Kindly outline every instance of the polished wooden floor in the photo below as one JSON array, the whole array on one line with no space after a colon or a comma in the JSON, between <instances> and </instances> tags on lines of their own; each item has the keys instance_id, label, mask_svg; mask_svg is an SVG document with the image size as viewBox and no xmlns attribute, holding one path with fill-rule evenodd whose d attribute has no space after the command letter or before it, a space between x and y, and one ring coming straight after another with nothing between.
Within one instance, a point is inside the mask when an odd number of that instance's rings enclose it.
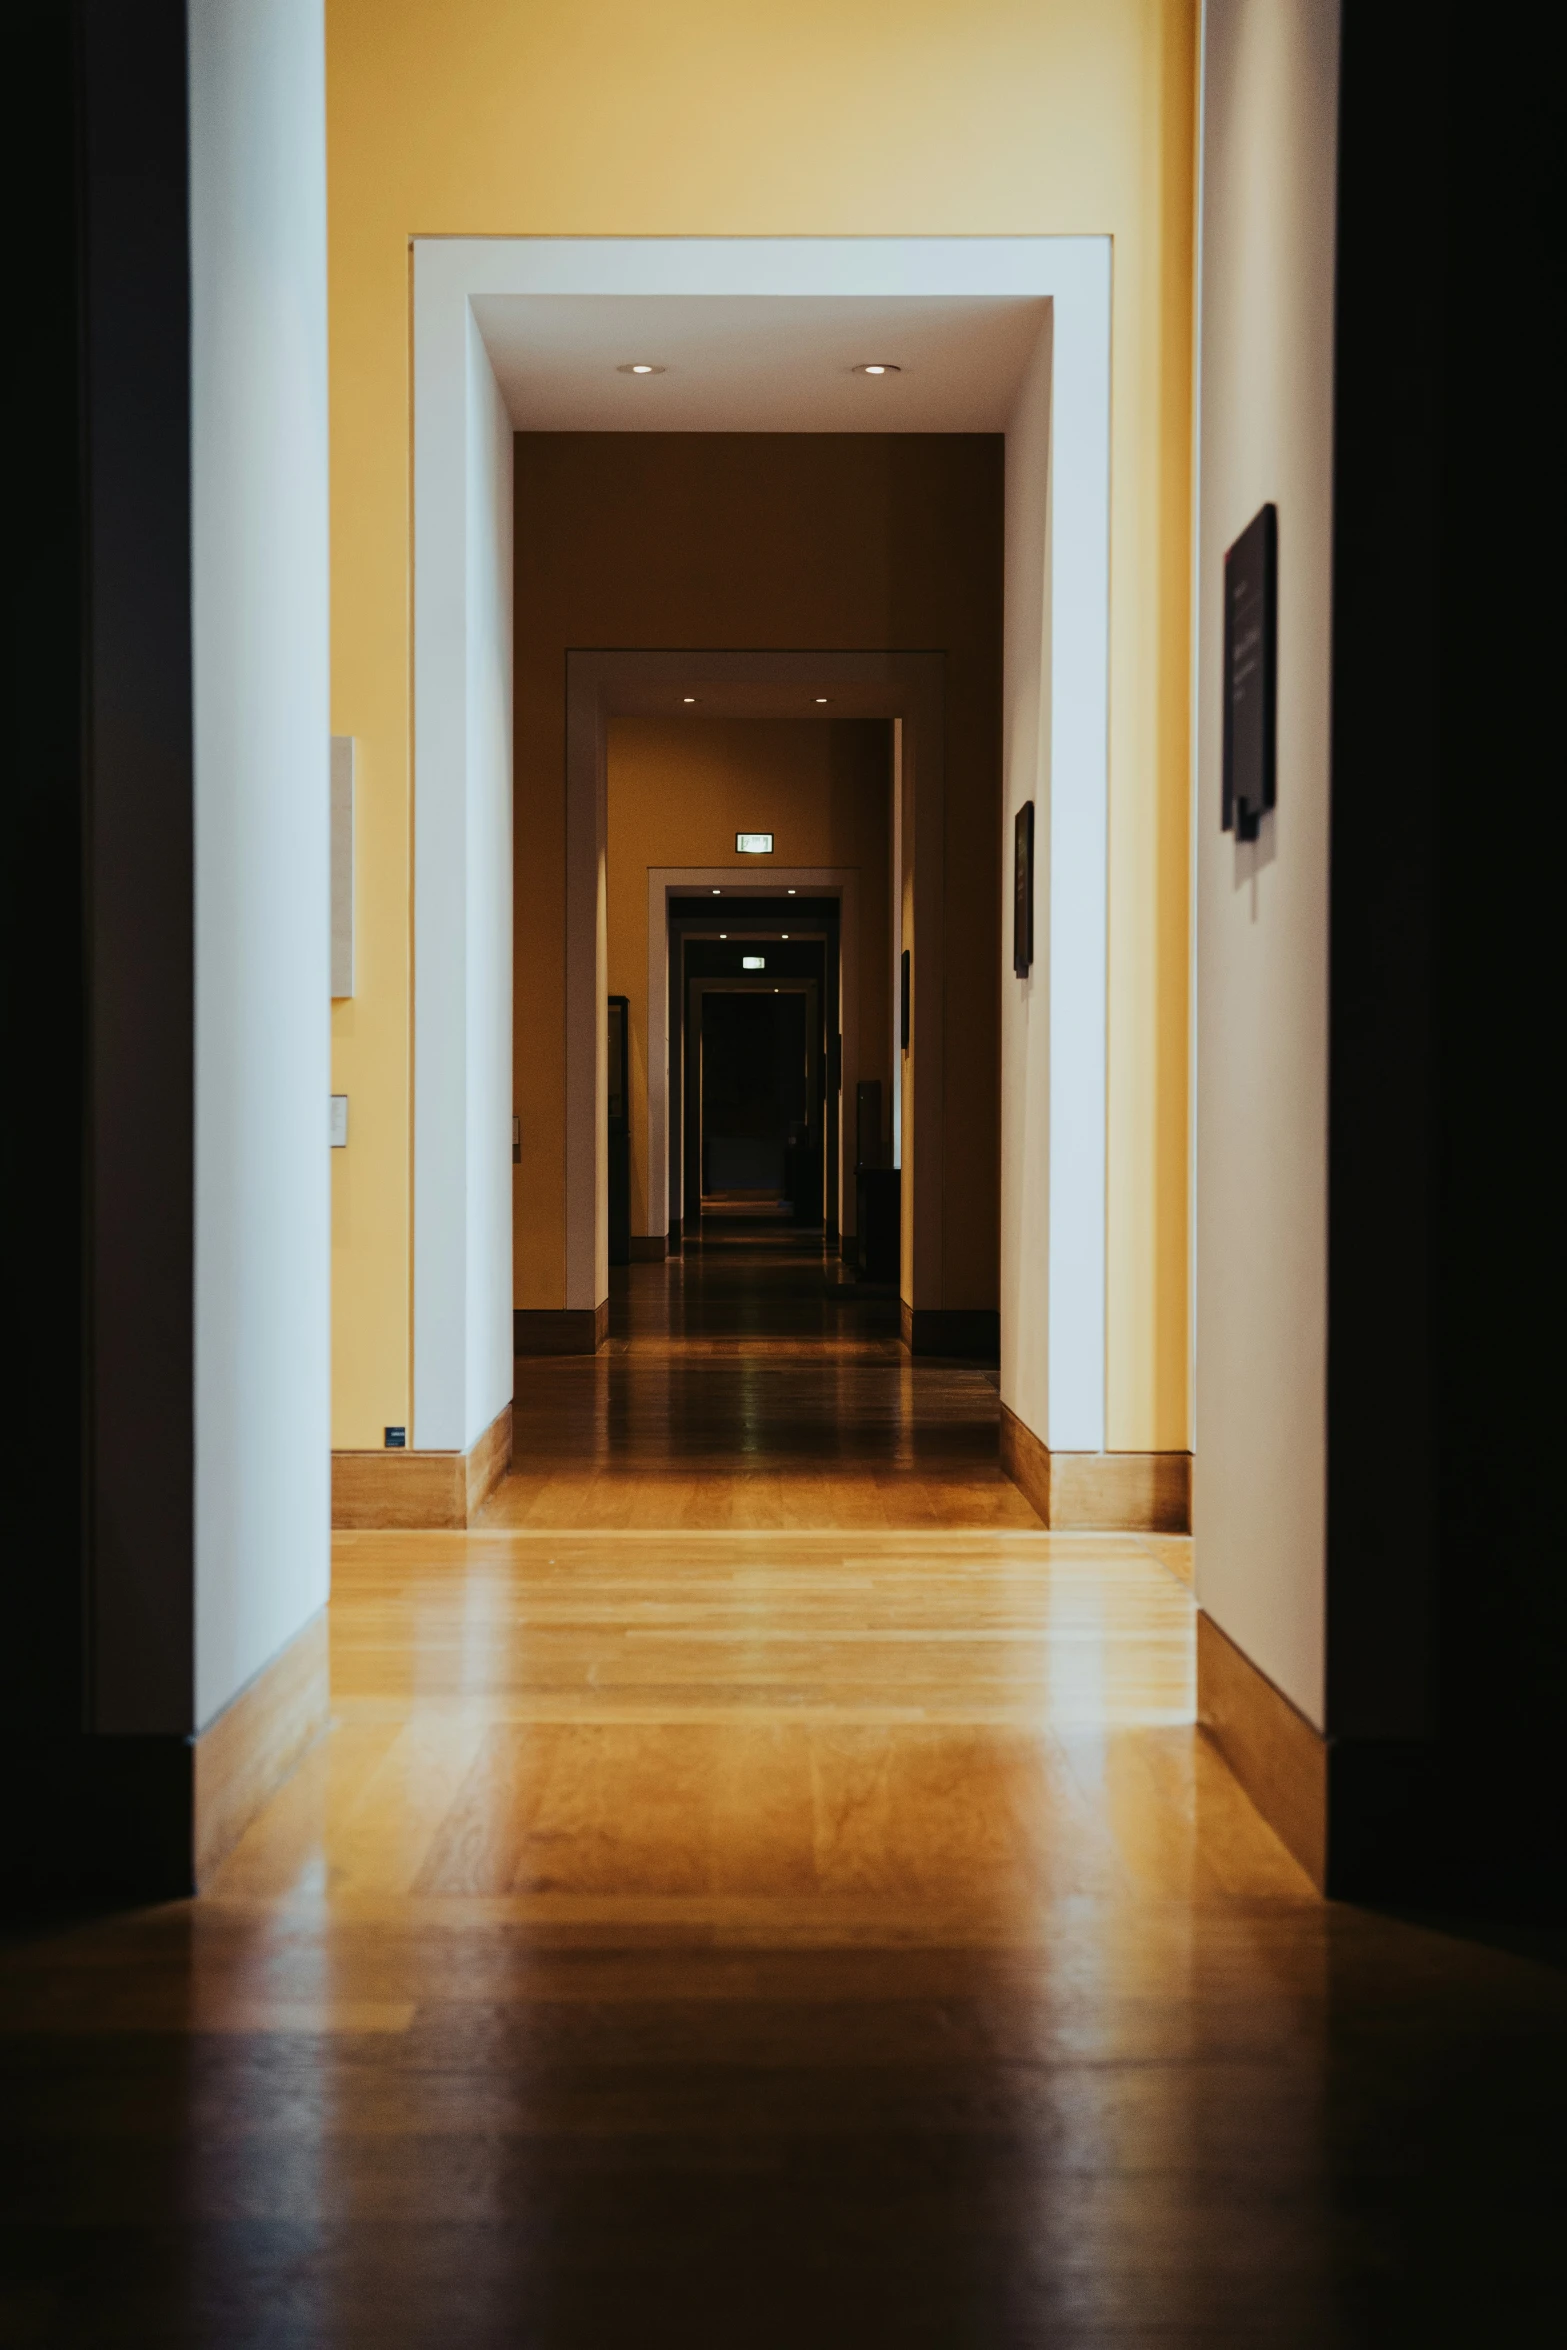
<instances>
[{"instance_id":1,"label":"polished wooden floor","mask_svg":"<svg viewBox=\"0 0 1567 2350\"><path fill-rule=\"evenodd\" d=\"M998 1467L996 1373L967 1365L912 1362L899 1345L897 1298L863 1299L820 1249L803 1249L786 1228L719 1227L715 1237L662 1265L639 1265L613 1277L610 1340L600 1355L519 1364L516 1410L518 1470L490 1507L491 1523L615 1527L798 1527L1039 1526L1034 1512Z\"/></svg>"},{"instance_id":2,"label":"polished wooden floor","mask_svg":"<svg viewBox=\"0 0 1567 2350\"><path fill-rule=\"evenodd\" d=\"M736 1236L673 1267L634 1268L599 1361L519 1365L519 1467L475 1533L340 1536L332 1614L334 1725L197 1902L24 1930L0 1957L7 2189L0 2341L9 2344L686 2346L919 2345L1007 2350L1557 2342L1567 2331L1560 2242L1567 1988L1552 1951L1517 1937L1324 1905L1193 1730L1192 1607L1180 1542L1046 1534L995 1470L996 1388L984 1370L899 1359L883 1305L838 1296L810 1250Z\"/></svg>"}]
</instances>

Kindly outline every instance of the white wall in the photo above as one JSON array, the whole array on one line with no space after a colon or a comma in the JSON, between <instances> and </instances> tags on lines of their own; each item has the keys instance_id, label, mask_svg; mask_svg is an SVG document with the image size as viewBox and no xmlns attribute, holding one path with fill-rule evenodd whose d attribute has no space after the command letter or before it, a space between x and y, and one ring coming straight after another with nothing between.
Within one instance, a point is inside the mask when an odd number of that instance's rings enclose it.
<instances>
[{"instance_id":1,"label":"white wall","mask_svg":"<svg viewBox=\"0 0 1567 2350\"><path fill-rule=\"evenodd\" d=\"M903 860L903 800L904 722L901 717L893 720L893 755L891 785L891 827L892 849L890 876L889 936L891 955L889 1006L890 1014L891 1167L901 1169L903 1163L901 958L903 946L904 865Z\"/></svg>"},{"instance_id":2,"label":"white wall","mask_svg":"<svg viewBox=\"0 0 1567 2350\"><path fill-rule=\"evenodd\" d=\"M1197 1174L1195 1526L1199 1600L1210 1616L1319 1727L1324 1719L1327 1025L1332 397L1338 10L1331 0L1211 0L1205 9L1200 284L1197 881ZM1254 845L1220 832L1223 552L1267 500L1279 507L1277 808Z\"/></svg>"},{"instance_id":3,"label":"white wall","mask_svg":"<svg viewBox=\"0 0 1567 2350\"><path fill-rule=\"evenodd\" d=\"M324 66L321 0L191 0L189 27L191 193L196 914L196 1723L203 1726L319 1609L327 1597L329 1506L329 1196L327 1147L329 954L327 385Z\"/></svg>"},{"instance_id":4,"label":"white wall","mask_svg":"<svg viewBox=\"0 0 1567 2350\"><path fill-rule=\"evenodd\" d=\"M512 1093L513 429L482 338L470 312L468 319L467 658L466 988L467 1084L465 1395L462 1447L470 1445L511 1398L513 1390L511 1097Z\"/></svg>"},{"instance_id":5,"label":"white wall","mask_svg":"<svg viewBox=\"0 0 1567 2350\"><path fill-rule=\"evenodd\" d=\"M418 304L415 352L415 537L419 563L440 578L440 592L419 597L415 623L415 1182L413 1446L426 1449L466 1450L511 1397L511 908L512 440L510 422L464 292L437 274L437 295Z\"/></svg>"},{"instance_id":6,"label":"white wall","mask_svg":"<svg viewBox=\"0 0 1567 2350\"><path fill-rule=\"evenodd\" d=\"M1008 426L1006 467L1005 642L1003 689L1001 1395L1008 1408L1053 1450L1099 1451L1105 1443L1107 1070L1109 478L1110 291L1108 241L1086 240L1053 281L1051 312ZM1013 974L1013 818L1030 797L1035 801L1034 966L1026 982Z\"/></svg>"},{"instance_id":7,"label":"white wall","mask_svg":"<svg viewBox=\"0 0 1567 2350\"><path fill-rule=\"evenodd\" d=\"M1041 335L1009 425L1006 452L1002 841L1001 865L1002 1017L1000 1288L1001 1392L1004 1402L1043 1442L1049 1422L1050 882L1050 412L1052 335L1048 326ZM1035 962L1026 980L1013 973L1013 844L1016 814L1031 799L1035 806Z\"/></svg>"}]
</instances>

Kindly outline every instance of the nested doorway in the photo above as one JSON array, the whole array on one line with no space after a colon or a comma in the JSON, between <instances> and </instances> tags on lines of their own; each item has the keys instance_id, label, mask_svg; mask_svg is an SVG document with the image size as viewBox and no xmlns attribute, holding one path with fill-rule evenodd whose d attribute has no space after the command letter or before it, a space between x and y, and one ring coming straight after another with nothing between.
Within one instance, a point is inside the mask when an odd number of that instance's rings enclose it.
<instances>
[{"instance_id":1,"label":"nested doorway","mask_svg":"<svg viewBox=\"0 0 1567 2350\"><path fill-rule=\"evenodd\" d=\"M698 1218L764 1217L819 1229L825 1220L823 1135L825 1103L821 984L816 974L717 973L689 976L686 991L685 1109L687 1130L685 1215L695 1231ZM821 959L822 941L798 948L792 960ZM778 959L776 948L771 957L757 951L741 959L755 964ZM701 961L716 958L692 941Z\"/></svg>"}]
</instances>

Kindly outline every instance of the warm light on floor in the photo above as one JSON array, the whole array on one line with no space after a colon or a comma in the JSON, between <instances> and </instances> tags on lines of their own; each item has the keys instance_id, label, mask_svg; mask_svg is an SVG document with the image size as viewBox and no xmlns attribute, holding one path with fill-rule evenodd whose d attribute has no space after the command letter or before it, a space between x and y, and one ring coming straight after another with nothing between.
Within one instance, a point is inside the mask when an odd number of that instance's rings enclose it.
<instances>
[{"instance_id":1,"label":"warm light on floor","mask_svg":"<svg viewBox=\"0 0 1567 2350\"><path fill-rule=\"evenodd\" d=\"M1195 1728L1189 1543L1183 1537L1047 1533L998 1467L996 1374L904 1354L892 1302L840 1295L835 1258L787 1231L617 1273L604 1352L518 1365L516 1470L471 1532L339 1535L331 1610L332 1724L196 1902L52 1922L0 1948L0 2058L12 2175L7 2301L25 2340L322 2350L565 2350L902 2345L1208 2350L1555 2338L1483 2322L1493 2295L1560 2294L1534 2254L1552 2241L1567 2001L1560 1975L1491 1941L1322 1902Z\"/></svg>"}]
</instances>

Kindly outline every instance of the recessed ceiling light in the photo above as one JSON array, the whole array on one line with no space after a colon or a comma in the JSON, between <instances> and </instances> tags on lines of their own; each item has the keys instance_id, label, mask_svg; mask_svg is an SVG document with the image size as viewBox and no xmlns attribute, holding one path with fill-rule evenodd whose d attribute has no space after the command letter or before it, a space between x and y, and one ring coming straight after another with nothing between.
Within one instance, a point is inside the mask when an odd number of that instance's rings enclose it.
<instances>
[{"instance_id":1,"label":"recessed ceiling light","mask_svg":"<svg viewBox=\"0 0 1567 2350\"><path fill-rule=\"evenodd\" d=\"M714 887L711 894L717 895L721 893L721 889Z\"/></svg>"},{"instance_id":2,"label":"recessed ceiling light","mask_svg":"<svg viewBox=\"0 0 1567 2350\"><path fill-rule=\"evenodd\" d=\"M815 697L817 705L824 706L828 702L828 697L823 696Z\"/></svg>"},{"instance_id":3,"label":"recessed ceiling light","mask_svg":"<svg viewBox=\"0 0 1567 2350\"><path fill-rule=\"evenodd\" d=\"M897 364L885 362L858 363L851 371L867 376L878 377L897 374L902 370Z\"/></svg>"},{"instance_id":4,"label":"recessed ceiling light","mask_svg":"<svg viewBox=\"0 0 1567 2350\"><path fill-rule=\"evenodd\" d=\"M682 701L687 705L694 705L698 697L690 696L685 696Z\"/></svg>"},{"instance_id":5,"label":"recessed ceiling light","mask_svg":"<svg viewBox=\"0 0 1567 2350\"><path fill-rule=\"evenodd\" d=\"M787 940L790 934L786 933L780 933L781 938Z\"/></svg>"},{"instance_id":6,"label":"recessed ceiling light","mask_svg":"<svg viewBox=\"0 0 1567 2350\"><path fill-rule=\"evenodd\" d=\"M727 940L727 934L719 934L720 940Z\"/></svg>"},{"instance_id":7,"label":"recessed ceiling light","mask_svg":"<svg viewBox=\"0 0 1567 2350\"><path fill-rule=\"evenodd\" d=\"M629 375L644 376L658 375L667 371L663 365L649 362L636 362L620 364L615 371Z\"/></svg>"},{"instance_id":8,"label":"recessed ceiling light","mask_svg":"<svg viewBox=\"0 0 1567 2350\"><path fill-rule=\"evenodd\" d=\"M788 888L787 894L791 895L796 894L795 888Z\"/></svg>"}]
</instances>

